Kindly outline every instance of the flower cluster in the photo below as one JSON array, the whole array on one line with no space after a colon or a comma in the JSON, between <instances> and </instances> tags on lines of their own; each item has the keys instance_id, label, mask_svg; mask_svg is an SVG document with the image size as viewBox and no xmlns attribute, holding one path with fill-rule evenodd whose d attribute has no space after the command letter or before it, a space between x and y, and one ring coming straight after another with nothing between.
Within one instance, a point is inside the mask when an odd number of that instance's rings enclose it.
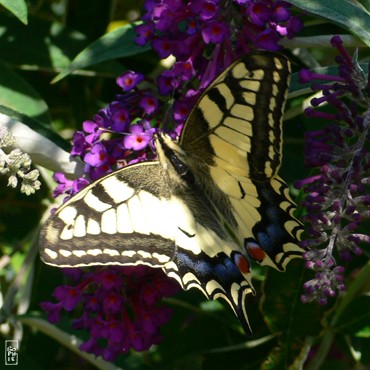
<instances>
[{"instance_id":1,"label":"flower cluster","mask_svg":"<svg viewBox=\"0 0 370 370\"><path fill-rule=\"evenodd\" d=\"M102 357L108 361L114 361L117 356L128 352L131 348L137 351L143 351L149 349L151 345L159 342L160 338L159 328L168 321L171 313L171 308L158 306L158 301L162 298L178 292L179 286L174 279L166 279L163 272L159 269L153 269L144 266L132 267L112 267L91 272L83 272L77 269L72 269L65 271L79 283L75 286L60 286L55 289L54 296L59 303L44 302L40 305L48 314L49 321L56 322L60 320L62 310L71 311L82 307L82 315L73 322L73 328L89 330L90 338L80 346L82 350Z\"/></svg>"},{"instance_id":2,"label":"flower cluster","mask_svg":"<svg viewBox=\"0 0 370 370\"><path fill-rule=\"evenodd\" d=\"M292 37L302 28L302 22L298 17L292 16L290 10L291 4L285 1L261 0L235 0L231 1L211 0L188 1L170 0L146 0L145 5L147 12L143 17L144 23L136 28L137 36L136 42L141 45L151 42L154 49L160 57L164 58L172 54L180 61L190 61L197 64L205 61L204 52L208 45L217 46L218 57L228 58L241 56L253 49L258 48L270 50L280 50L278 43L284 36Z\"/></svg>"},{"instance_id":3,"label":"flower cluster","mask_svg":"<svg viewBox=\"0 0 370 370\"><path fill-rule=\"evenodd\" d=\"M176 58L176 62L171 69L163 72L158 79L158 87L161 94L167 94L188 84L189 80L194 80L198 83L189 89L175 105L175 119L184 120L199 94L214 78L234 60L246 54L253 49L280 50L279 41L284 37L292 37L302 29L302 22L300 18L291 14L291 4L285 1L263 0L233 0L229 1L217 0L181 1L177 0L147 0L145 3L146 13L143 18L144 23L136 28L137 35L136 42L141 45L150 42L153 48L162 59L172 55Z\"/></svg>"},{"instance_id":4,"label":"flower cluster","mask_svg":"<svg viewBox=\"0 0 370 370\"><path fill-rule=\"evenodd\" d=\"M306 166L317 169L315 174L297 183L297 188L303 188L306 195L304 205L307 211L305 218L309 225L307 239L303 243L304 247L313 249L304 255L307 267L316 272L315 278L305 284L306 293L302 297L302 301L306 302L315 300L323 304L327 303L327 298L344 289L343 266L336 266L335 254L344 261L349 260L353 254L361 254L360 242L370 243L370 236L363 234L359 231L364 217L370 217L369 207L370 203L369 188L370 180L368 176L370 165L370 154L368 148L370 121L370 110L368 106L370 91L370 85L356 61L352 59L343 46L340 37L332 37L332 45L337 48L340 54L336 59L339 66L338 76L317 74L304 69L300 75L302 83L316 80L332 82L330 84L316 83L312 85L312 89L317 92L321 91L323 96L312 99L311 103L314 108L307 109L306 113L309 117L323 119L329 123L320 130L307 133L305 138L306 144ZM320 111L315 108L324 103L334 108L333 112L329 111Z\"/></svg>"},{"instance_id":5,"label":"flower cluster","mask_svg":"<svg viewBox=\"0 0 370 370\"><path fill-rule=\"evenodd\" d=\"M129 71L117 78L117 84L122 88L123 93L116 96L116 98L90 120L84 121L82 126L83 130L74 133L71 155L80 157L85 164L85 177L69 181L62 173L55 173L54 180L59 184L54 193L54 197L63 194L74 195L91 181L99 178L106 174L127 164L131 164L141 160L149 159L153 152L151 145L153 136L157 129L151 126L156 117L161 115L163 107L155 96L154 88L150 87L151 80L147 79L145 89L138 86L144 79L144 74ZM168 131L171 135L176 136L175 131Z\"/></svg>"},{"instance_id":6,"label":"flower cluster","mask_svg":"<svg viewBox=\"0 0 370 370\"><path fill-rule=\"evenodd\" d=\"M16 188L18 184L18 178L22 180L20 191L28 195L35 193L35 191L39 189L41 184L38 178L40 172L36 169L30 170L32 162L30 157L27 153L23 153L19 148L12 149L7 155L4 150L7 148L14 147L16 143L14 138L6 128L0 128L0 174L5 174L9 176L8 181L8 186Z\"/></svg>"}]
</instances>

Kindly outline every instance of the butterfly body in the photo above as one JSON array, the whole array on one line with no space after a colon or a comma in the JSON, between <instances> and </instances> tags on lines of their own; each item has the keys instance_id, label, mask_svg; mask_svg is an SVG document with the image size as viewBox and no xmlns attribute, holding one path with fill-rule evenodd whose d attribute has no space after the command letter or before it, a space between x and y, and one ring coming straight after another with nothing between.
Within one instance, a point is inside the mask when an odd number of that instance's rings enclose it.
<instances>
[{"instance_id":1,"label":"butterfly body","mask_svg":"<svg viewBox=\"0 0 370 370\"><path fill-rule=\"evenodd\" d=\"M281 163L282 117L288 87L289 63L285 57L269 52L254 52L227 68L204 92L190 114L178 141L173 141L165 134L159 132L154 140L159 159L131 165L110 174L90 185L68 201L46 222L41 234L41 257L46 263L58 266L121 265L143 264L163 268L167 275L176 279L184 289L199 288L209 299L224 298L231 306L248 334L250 330L244 297L254 292L251 280L250 261L254 260L263 265L268 265L283 271L291 258L299 257L304 252L297 243L302 227L292 214L296 207L289 196L287 185L277 175Z\"/></svg>"}]
</instances>

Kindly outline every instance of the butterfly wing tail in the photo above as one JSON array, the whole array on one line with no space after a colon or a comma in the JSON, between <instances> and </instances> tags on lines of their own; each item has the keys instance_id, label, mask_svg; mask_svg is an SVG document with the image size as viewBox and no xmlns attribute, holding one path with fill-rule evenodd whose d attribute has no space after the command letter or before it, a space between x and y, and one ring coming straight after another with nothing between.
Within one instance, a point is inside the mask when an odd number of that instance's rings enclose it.
<instances>
[{"instance_id":1,"label":"butterfly wing tail","mask_svg":"<svg viewBox=\"0 0 370 370\"><path fill-rule=\"evenodd\" d=\"M248 335L252 334L246 308L246 299L247 295L255 293L254 289L231 258L222 252L213 258L203 252L194 259L194 256L186 250L178 250L173 261L165 266L164 269L168 276L176 278L179 282L184 290L194 287L202 291L208 299L214 300L218 298L223 298L231 306L239 320L244 330Z\"/></svg>"}]
</instances>

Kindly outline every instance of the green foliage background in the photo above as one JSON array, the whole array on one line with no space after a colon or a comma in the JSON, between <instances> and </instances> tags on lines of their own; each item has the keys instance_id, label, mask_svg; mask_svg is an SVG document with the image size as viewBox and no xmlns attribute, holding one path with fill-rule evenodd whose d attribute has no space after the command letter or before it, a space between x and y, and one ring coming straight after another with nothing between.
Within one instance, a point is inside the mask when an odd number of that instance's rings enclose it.
<instances>
[{"instance_id":1,"label":"green foliage background","mask_svg":"<svg viewBox=\"0 0 370 370\"><path fill-rule=\"evenodd\" d=\"M299 300L303 282L310 278L301 261L294 261L285 273L256 268L254 273L258 295L249 299L249 314L255 334L247 339L230 309L219 302L208 302L196 291L184 292L166 302L174 311L174 316L163 332L163 343L146 353L131 353L122 357L113 365L80 352L76 343L84 333L71 331L71 317L65 316L59 325L50 325L39 307L40 302L50 300L54 288L64 282L60 270L43 265L38 258L37 241L39 229L51 203L52 173L49 168L42 170L42 189L30 198L7 186L7 179L0 176L0 285L1 289L0 338L4 340L13 337L22 338L17 369L114 369L231 369L301 369L308 351L312 360L305 368L310 369L370 369L370 269L367 251L348 265L348 291L327 306L302 305ZM114 79L129 68L154 76L161 67L158 58L149 47L139 47L134 43L132 22L138 20L143 10L143 1L119 0L0 0L0 113L20 121L39 134L50 139L61 151L69 151L72 133L80 128L83 121L90 118L119 92ZM303 164L303 133L321 126L321 122L311 122L302 114L309 98L307 86L299 85L296 72L302 67L300 52L309 55L308 62L313 67L322 66L335 72L334 60L335 54L328 41L331 35L343 34L350 51L359 46L361 65L365 66L369 59L370 33L370 0L355 1L291 0L293 4L305 11L305 27L299 36L285 45L294 65L291 93L284 125L284 162L281 175L290 182L308 176ZM0 340L0 360L4 347ZM368 222L364 226L365 234L369 229Z\"/></svg>"}]
</instances>

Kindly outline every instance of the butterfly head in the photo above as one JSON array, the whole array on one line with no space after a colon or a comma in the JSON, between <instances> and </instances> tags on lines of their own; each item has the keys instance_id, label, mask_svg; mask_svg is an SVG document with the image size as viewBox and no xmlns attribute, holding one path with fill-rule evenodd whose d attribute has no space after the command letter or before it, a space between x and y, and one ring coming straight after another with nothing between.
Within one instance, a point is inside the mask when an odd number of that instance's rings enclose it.
<instances>
[{"instance_id":1,"label":"butterfly head","mask_svg":"<svg viewBox=\"0 0 370 370\"><path fill-rule=\"evenodd\" d=\"M168 173L170 177L178 182L181 179L186 182L192 182L194 181L192 173L187 163L187 158L186 154L177 141L172 140L168 134L162 133L157 133L155 139L155 145L158 155L158 159L162 166Z\"/></svg>"}]
</instances>

